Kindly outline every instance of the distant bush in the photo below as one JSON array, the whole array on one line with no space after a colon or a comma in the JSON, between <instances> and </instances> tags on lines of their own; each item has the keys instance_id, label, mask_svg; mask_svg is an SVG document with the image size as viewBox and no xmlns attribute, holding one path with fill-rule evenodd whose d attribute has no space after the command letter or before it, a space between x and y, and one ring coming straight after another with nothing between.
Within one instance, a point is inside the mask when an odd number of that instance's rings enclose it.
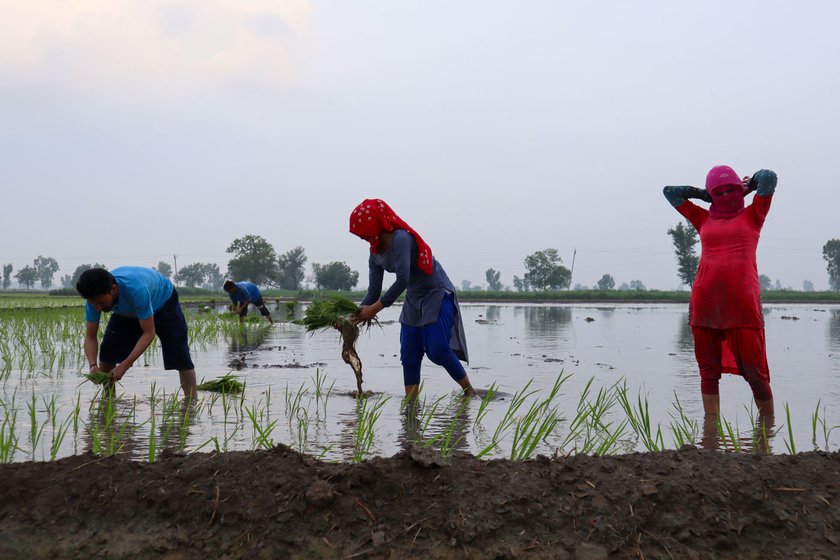
<instances>
[{"instance_id":1,"label":"distant bush","mask_svg":"<svg viewBox=\"0 0 840 560\"><path fill-rule=\"evenodd\" d=\"M79 296L78 292L73 288L62 288L58 289L49 290L48 295L51 296Z\"/></svg>"}]
</instances>

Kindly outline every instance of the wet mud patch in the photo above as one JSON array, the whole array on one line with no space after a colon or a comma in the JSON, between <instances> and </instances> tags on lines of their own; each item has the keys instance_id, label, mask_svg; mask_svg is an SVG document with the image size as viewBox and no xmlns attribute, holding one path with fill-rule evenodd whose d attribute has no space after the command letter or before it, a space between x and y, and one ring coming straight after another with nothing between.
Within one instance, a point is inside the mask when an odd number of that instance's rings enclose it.
<instances>
[{"instance_id":1,"label":"wet mud patch","mask_svg":"<svg viewBox=\"0 0 840 560\"><path fill-rule=\"evenodd\" d=\"M457 452L446 465L427 450L408 449L390 458L375 459L356 465L323 463L281 445L269 451L167 456L154 464L82 455L47 463L20 463L0 466L0 558L153 557L190 558L427 558L431 559L562 558L836 558L840 537L840 458L837 454L809 453L793 456L728 454L692 449L662 453L601 457L538 458L527 462L481 461Z\"/></svg>"}]
</instances>

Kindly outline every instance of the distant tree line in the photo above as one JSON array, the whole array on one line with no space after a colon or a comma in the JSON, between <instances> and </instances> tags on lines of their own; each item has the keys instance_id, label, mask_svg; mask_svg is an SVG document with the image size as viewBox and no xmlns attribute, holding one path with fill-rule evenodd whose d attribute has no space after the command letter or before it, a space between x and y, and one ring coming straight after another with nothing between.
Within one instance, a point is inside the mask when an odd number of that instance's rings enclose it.
<instances>
[{"instance_id":1,"label":"distant tree line","mask_svg":"<svg viewBox=\"0 0 840 560\"><path fill-rule=\"evenodd\" d=\"M359 272L352 269L344 262L312 263L312 276L306 277L305 266L308 260L303 247L297 246L280 255L264 237L250 234L233 240L226 250L231 256L224 275L217 264L197 262L186 265L174 273L171 264L160 260L155 269L178 285L194 288L198 287L219 291L226 277L235 281L247 280L262 286L291 290L301 290L307 280L321 290L351 290L358 284ZM523 261L525 272L523 277L513 275L513 289L520 292L562 290L570 288L572 271L565 267L557 249L549 248L527 255ZM699 240L696 230L689 224L681 222L666 231L672 240L677 264L677 275L681 282L689 286L693 284L699 264L696 248ZM13 277L23 288L30 289L39 284L42 289L51 289L59 265L55 258L39 255L32 263L21 268L15 274L12 263L2 265L2 289L9 289ZM823 247L823 257L826 262L830 289L840 292L840 239L830 239ZM61 276L60 285L64 288L73 289L82 272L91 268L107 268L99 263L77 265L73 273ZM492 291L510 290L501 282L501 272L489 267L485 273L486 289ZM760 290L793 290L763 274L759 276ZM610 290L616 289L616 282L612 275L605 273L591 289ZM640 279L618 285L618 290L647 290ZM482 286L463 280L460 285L463 290L482 290ZM809 280L803 280L802 291L814 291L814 284ZM578 283L575 290L589 289Z\"/></svg>"}]
</instances>

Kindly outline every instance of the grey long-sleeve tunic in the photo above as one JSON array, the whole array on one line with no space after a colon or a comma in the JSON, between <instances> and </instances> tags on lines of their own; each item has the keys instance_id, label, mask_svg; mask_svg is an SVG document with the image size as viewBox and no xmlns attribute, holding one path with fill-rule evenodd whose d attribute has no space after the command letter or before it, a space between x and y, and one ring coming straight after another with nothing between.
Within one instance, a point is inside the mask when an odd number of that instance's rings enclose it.
<instances>
[{"instance_id":1,"label":"grey long-sleeve tunic","mask_svg":"<svg viewBox=\"0 0 840 560\"><path fill-rule=\"evenodd\" d=\"M417 244L411 234L401 229L396 229L393 234L390 246L382 253L371 253L369 260L369 284L367 293L361 305L371 305L379 299L384 307L390 307L404 290L406 295L399 321L403 325L419 327L437 322L442 301L448 293L453 294L457 312L457 317L450 340L450 346L461 361L468 362L468 355L460 309L454 287L440 263L434 258L432 275L427 275L417 267L418 251ZM383 275L385 271L396 274L396 280L382 296Z\"/></svg>"}]
</instances>

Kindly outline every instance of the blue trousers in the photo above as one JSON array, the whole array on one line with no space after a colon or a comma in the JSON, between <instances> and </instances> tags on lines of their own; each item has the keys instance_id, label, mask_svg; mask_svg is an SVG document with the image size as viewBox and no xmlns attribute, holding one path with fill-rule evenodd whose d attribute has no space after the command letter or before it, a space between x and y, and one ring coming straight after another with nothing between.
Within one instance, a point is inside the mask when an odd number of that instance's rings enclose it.
<instances>
[{"instance_id":1,"label":"blue trousers","mask_svg":"<svg viewBox=\"0 0 840 560\"><path fill-rule=\"evenodd\" d=\"M402 324L400 333L401 355L405 385L419 385L420 381L421 362L425 353L432 362L443 367L455 381L459 381L467 375L463 366L451 348L449 342L457 311L452 294L445 296L442 302L437 322L419 327Z\"/></svg>"}]
</instances>

